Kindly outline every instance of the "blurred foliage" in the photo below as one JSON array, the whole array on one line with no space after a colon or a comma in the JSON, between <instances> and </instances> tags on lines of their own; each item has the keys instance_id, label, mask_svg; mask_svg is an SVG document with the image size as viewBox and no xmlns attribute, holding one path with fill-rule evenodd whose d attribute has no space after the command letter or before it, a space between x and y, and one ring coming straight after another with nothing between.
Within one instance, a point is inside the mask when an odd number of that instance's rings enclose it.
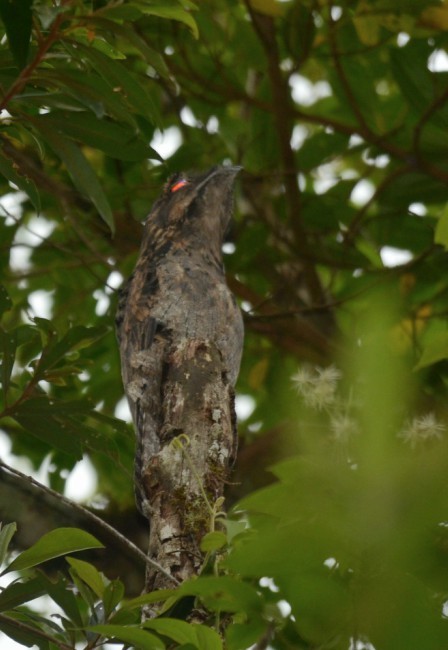
<instances>
[{"instance_id":1,"label":"blurred foliage","mask_svg":"<svg viewBox=\"0 0 448 650\"><path fill-rule=\"evenodd\" d=\"M143 220L170 172L201 169L230 161L243 167L225 261L229 283L245 310L246 344L238 391L253 398L254 410L239 426L242 445L229 500L243 499L226 525L227 542L212 530L202 546L216 573L169 593L144 596L166 602L164 616L138 627L139 599L123 600L124 585L116 578L108 580L90 563L70 557L67 570L55 577L34 568L42 562L90 545L75 546L78 534L65 527L44 559L31 545L32 564L23 564L21 578L0 592L0 628L27 647L72 648L77 641L90 649L112 638L139 648L221 648L237 650L249 647L436 650L447 646L447 455L444 435L448 376L448 208L448 3L441 0L299 0L113 1L103 0L0 0L0 19L5 36L0 43L0 184L0 274L1 428L15 455L24 457L35 471L47 462L50 487L62 493L68 473L84 455L96 468L99 494L111 512L123 512L122 530L129 531L136 521L131 484L133 428L115 416L123 396L113 324L117 290L136 260ZM175 603L194 596L208 612L201 625L189 625ZM26 604L44 592L64 611L59 621L33 612ZM0 560L4 557L14 529L5 525L0 537ZM26 530L27 514L17 493L17 522ZM168 156L159 148L163 129L174 145ZM109 548L111 569L118 558Z\"/></svg>"}]
</instances>

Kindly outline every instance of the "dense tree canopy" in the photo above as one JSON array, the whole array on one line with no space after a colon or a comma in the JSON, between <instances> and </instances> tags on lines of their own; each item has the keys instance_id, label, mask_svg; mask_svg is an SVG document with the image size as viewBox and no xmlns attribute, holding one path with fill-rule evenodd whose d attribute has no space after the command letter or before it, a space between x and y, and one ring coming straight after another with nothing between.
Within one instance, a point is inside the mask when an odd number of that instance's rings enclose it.
<instances>
[{"instance_id":1,"label":"dense tree canopy","mask_svg":"<svg viewBox=\"0 0 448 650\"><path fill-rule=\"evenodd\" d=\"M25 647L91 649L112 638L137 648L300 648L437 650L448 645L448 611L446 386L448 382L448 208L448 4L441 0L206 0L194 3L189 0L0 0L1 40L0 204L1 428L13 460L0 466L0 558L17 581L0 592L0 629ZM171 172L202 169L228 163L243 165L235 200L235 220L224 249L228 281L244 312L246 332L244 359L237 389L251 406L239 420L240 450L232 484L228 487L229 518L213 517L204 544L204 575L170 592L137 598L142 584L146 529L135 510L132 489L133 429L123 418L123 396L113 322L119 287L134 265L140 241L141 223ZM62 497L68 475L80 459L89 459L97 475L97 491L86 511ZM143 600L167 603L160 617L140 625L139 608ZM201 623L191 624L180 603L194 596L202 613ZM20 471L47 473L46 491ZM38 615L31 601L45 593L52 600Z\"/></svg>"}]
</instances>

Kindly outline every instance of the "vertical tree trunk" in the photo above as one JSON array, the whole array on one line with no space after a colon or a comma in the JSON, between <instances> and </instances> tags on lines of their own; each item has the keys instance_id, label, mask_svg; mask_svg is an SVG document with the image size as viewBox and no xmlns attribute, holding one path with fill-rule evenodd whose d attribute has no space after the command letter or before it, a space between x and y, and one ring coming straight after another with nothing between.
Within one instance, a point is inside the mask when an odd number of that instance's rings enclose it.
<instances>
[{"instance_id":1,"label":"vertical tree trunk","mask_svg":"<svg viewBox=\"0 0 448 650\"><path fill-rule=\"evenodd\" d=\"M160 436L161 447L159 452L151 458L143 473L146 493L150 496L151 521L148 553L175 578L182 581L198 573L204 560L199 546L201 539L213 526L213 509L217 499L222 496L230 465L236 453L236 421L234 407L234 393L223 364L222 355L215 345L207 340L184 339L171 347L162 397L162 426ZM172 588L172 582L165 576L148 565L145 590Z\"/></svg>"}]
</instances>

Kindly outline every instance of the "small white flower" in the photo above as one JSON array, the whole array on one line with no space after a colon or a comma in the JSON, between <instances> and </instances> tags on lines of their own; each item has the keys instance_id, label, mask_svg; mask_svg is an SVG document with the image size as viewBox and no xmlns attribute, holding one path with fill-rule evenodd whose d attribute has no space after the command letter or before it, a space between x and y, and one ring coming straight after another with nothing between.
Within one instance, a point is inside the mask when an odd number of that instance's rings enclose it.
<instances>
[{"instance_id":1,"label":"small white flower","mask_svg":"<svg viewBox=\"0 0 448 650\"><path fill-rule=\"evenodd\" d=\"M412 448L415 448L418 443L433 439L441 439L446 429L445 425L437 421L434 413L428 413L426 415L414 418L410 423L409 421L405 427L398 435L405 442L410 444Z\"/></svg>"},{"instance_id":2,"label":"small white flower","mask_svg":"<svg viewBox=\"0 0 448 650\"><path fill-rule=\"evenodd\" d=\"M335 400L336 385L325 381L317 381L311 386L307 392L303 394L304 400L306 405L318 410L322 410L334 404Z\"/></svg>"},{"instance_id":3,"label":"small white flower","mask_svg":"<svg viewBox=\"0 0 448 650\"><path fill-rule=\"evenodd\" d=\"M358 432L358 427L356 421L352 418L346 414L338 414L331 417L330 424L332 435L335 440L341 442L347 442L352 436Z\"/></svg>"},{"instance_id":4,"label":"small white flower","mask_svg":"<svg viewBox=\"0 0 448 650\"><path fill-rule=\"evenodd\" d=\"M291 378L292 381L295 385L299 394L302 394L308 390L310 385L314 383L315 378L312 373L311 369L307 366L304 366L297 371Z\"/></svg>"},{"instance_id":5,"label":"small white flower","mask_svg":"<svg viewBox=\"0 0 448 650\"><path fill-rule=\"evenodd\" d=\"M304 366L294 375L291 378L294 383L299 394L303 396L305 404L320 411L334 403L336 395L337 381L341 378L341 373L336 367L332 366L325 368L318 367L313 371L308 367Z\"/></svg>"},{"instance_id":6,"label":"small white flower","mask_svg":"<svg viewBox=\"0 0 448 650\"><path fill-rule=\"evenodd\" d=\"M332 365L325 368L316 368L319 375L319 380L334 384L336 385L337 381L341 378L342 374L339 369Z\"/></svg>"}]
</instances>

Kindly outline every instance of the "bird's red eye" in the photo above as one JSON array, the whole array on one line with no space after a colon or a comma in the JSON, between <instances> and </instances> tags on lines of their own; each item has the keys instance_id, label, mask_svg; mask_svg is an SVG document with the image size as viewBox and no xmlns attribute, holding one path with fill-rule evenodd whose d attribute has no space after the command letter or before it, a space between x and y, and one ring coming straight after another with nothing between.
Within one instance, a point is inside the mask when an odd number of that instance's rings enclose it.
<instances>
[{"instance_id":1,"label":"bird's red eye","mask_svg":"<svg viewBox=\"0 0 448 650\"><path fill-rule=\"evenodd\" d=\"M188 181L184 179L181 179L173 185L170 189L171 193L173 193L177 191L187 184L188 184Z\"/></svg>"}]
</instances>

